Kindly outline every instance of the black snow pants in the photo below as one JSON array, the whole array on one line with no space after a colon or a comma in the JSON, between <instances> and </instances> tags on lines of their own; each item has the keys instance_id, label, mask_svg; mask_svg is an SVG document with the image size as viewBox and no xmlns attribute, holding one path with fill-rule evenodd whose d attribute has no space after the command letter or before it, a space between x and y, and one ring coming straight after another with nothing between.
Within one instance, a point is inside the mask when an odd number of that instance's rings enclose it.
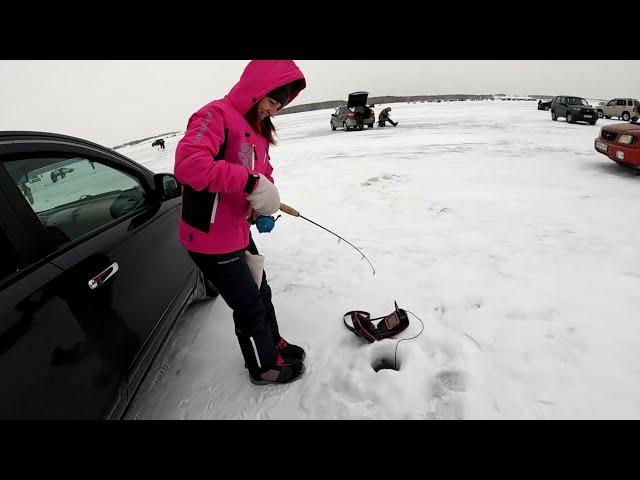
<instances>
[{"instance_id":1,"label":"black snow pants","mask_svg":"<svg viewBox=\"0 0 640 480\"><path fill-rule=\"evenodd\" d=\"M212 282L233 312L235 331L247 368L254 375L273 369L276 362L276 345L280 338L275 312L271 299L271 290L267 282L266 274L263 270L261 288L257 287L245 258L245 249L254 255L259 253L251 237L249 245L244 249L225 254L205 254L189 252L191 257L207 279Z\"/></svg>"}]
</instances>

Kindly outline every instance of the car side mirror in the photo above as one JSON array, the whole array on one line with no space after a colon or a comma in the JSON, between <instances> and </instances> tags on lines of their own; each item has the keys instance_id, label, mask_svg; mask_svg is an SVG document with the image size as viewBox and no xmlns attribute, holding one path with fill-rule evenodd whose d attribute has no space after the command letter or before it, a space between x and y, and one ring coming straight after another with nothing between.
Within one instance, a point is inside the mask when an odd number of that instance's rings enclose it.
<instances>
[{"instance_id":1,"label":"car side mirror","mask_svg":"<svg viewBox=\"0 0 640 480\"><path fill-rule=\"evenodd\" d=\"M181 194L181 189L179 184L175 176L171 174L164 173L154 175L155 188L159 195L162 200L166 200L179 197Z\"/></svg>"}]
</instances>

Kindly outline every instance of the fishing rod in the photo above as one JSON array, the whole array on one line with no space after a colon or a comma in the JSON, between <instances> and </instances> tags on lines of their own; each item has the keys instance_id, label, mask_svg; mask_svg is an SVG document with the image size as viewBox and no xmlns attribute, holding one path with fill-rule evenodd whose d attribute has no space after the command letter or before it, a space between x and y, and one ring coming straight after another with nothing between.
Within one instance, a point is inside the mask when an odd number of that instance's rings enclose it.
<instances>
[{"instance_id":1,"label":"fishing rod","mask_svg":"<svg viewBox=\"0 0 640 480\"><path fill-rule=\"evenodd\" d=\"M292 216L301 218L319 227L335 236L339 239L338 244L342 240L352 247L362 255L362 259L365 259L371 267L374 275L375 275L375 269L367 257L354 245L339 235L323 226L309 219L302 215L295 209L281 202L280 207L281 211ZM275 222L279 216L275 219L271 216L261 216L255 222L260 232L270 232L274 226Z\"/></svg>"},{"instance_id":2,"label":"fishing rod","mask_svg":"<svg viewBox=\"0 0 640 480\"><path fill-rule=\"evenodd\" d=\"M319 224L309 219L302 215L295 209L281 202L280 210L292 216L301 218L319 227L335 236L339 239L338 244L342 240L352 247L362 255L362 259L364 259L368 262L372 269L374 276L375 274L375 269L372 264L366 256L354 245L339 235Z\"/></svg>"}]
</instances>

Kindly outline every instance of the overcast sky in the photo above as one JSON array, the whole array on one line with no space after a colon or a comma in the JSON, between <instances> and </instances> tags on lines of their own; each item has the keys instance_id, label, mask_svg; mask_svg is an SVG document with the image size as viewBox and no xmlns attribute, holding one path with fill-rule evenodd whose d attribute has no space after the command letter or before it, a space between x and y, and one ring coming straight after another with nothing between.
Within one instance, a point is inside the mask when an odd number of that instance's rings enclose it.
<instances>
[{"instance_id":1,"label":"overcast sky","mask_svg":"<svg viewBox=\"0 0 640 480\"><path fill-rule=\"evenodd\" d=\"M239 78L248 60L159 61L47 61L0 61L0 130L28 130L58 132L83 138L111 147L122 143L171 131L183 130L191 113L210 101L224 96ZM619 96L640 98L640 61L563 61L415 60L411 61L301 60L296 62L307 78L307 89L295 100L294 105L310 102L345 99L350 91L367 90L371 96L387 95L472 94L489 94L496 93L542 95L569 94L591 98L607 99Z\"/></svg>"}]
</instances>

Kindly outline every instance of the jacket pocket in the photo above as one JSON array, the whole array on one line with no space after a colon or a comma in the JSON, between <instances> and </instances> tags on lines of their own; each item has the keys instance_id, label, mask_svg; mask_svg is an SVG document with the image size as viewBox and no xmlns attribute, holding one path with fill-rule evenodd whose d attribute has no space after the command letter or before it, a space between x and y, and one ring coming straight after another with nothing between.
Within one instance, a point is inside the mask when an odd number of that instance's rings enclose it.
<instances>
[{"instance_id":1,"label":"jacket pocket","mask_svg":"<svg viewBox=\"0 0 640 480\"><path fill-rule=\"evenodd\" d=\"M191 227L206 233L210 232L214 206L215 206L218 194L210 192L205 189L201 191L196 191L187 184L183 185L182 206L182 220Z\"/></svg>"}]
</instances>

